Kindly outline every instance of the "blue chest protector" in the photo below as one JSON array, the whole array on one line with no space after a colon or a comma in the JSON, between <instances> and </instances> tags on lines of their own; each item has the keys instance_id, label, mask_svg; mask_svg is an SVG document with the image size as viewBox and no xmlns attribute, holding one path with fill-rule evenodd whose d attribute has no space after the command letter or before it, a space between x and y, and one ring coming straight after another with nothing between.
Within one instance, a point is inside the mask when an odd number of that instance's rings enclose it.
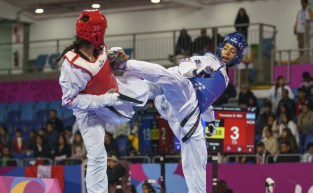
<instances>
[{"instance_id":1,"label":"blue chest protector","mask_svg":"<svg viewBox=\"0 0 313 193\"><path fill-rule=\"evenodd\" d=\"M202 113L206 111L222 94L225 90L227 86L228 82L228 77L219 70L215 72L211 78L204 78L196 77L189 79L192 83L194 86L197 95L200 111Z\"/></svg>"}]
</instances>

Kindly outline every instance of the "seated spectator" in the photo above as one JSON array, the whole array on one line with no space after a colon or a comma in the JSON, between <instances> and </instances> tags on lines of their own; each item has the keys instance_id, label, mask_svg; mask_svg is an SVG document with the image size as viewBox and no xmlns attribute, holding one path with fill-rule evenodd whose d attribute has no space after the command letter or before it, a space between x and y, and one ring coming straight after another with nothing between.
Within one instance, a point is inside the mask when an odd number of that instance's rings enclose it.
<instances>
[{"instance_id":1,"label":"seated spectator","mask_svg":"<svg viewBox=\"0 0 313 193\"><path fill-rule=\"evenodd\" d=\"M131 189L129 178L129 167L128 163L124 160L118 160L117 155L114 155L108 152L107 159L108 168L107 166L107 172L109 187L109 193L117 193L130 192L130 187Z\"/></svg>"},{"instance_id":2,"label":"seated spectator","mask_svg":"<svg viewBox=\"0 0 313 193\"><path fill-rule=\"evenodd\" d=\"M68 145L74 144L73 143L74 136L72 132L72 127L70 126L65 129L65 133L63 134L65 134L66 142Z\"/></svg>"},{"instance_id":3,"label":"seated spectator","mask_svg":"<svg viewBox=\"0 0 313 193\"><path fill-rule=\"evenodd\" d=\"M274 113L272 111L272 106L270 100L266 99L264 99L264 102L262 108L261 106L260 114L256 121L256 133L257 135L261 135L263 128L268 125L267 120L268 122L268 116L269 116Z\"/></svg>"},{"instance_id":4,"label":"seated spectator","mask_svg":"<svg viewBox=\"0 0 313 193\"><path fill-rule=\"evenodd\" d=\"M180 37L179 35L178 40L175 49L175 55L179 55L190 56L192 55L192 41L190 35L188 34L186 29L182 29L180 32Z\"/></svg>"},{"instance_id":5,"label":"seated spectator","mask_svg":"<svg viewBox=\"0 0 313 193\"><path fill-rule=\"evenodd\" d=\"M313 78L310 74L309 72L305 71L304 73L303 71L302 77L302 81L300 87L305 89L307 91L312 95L313 93L310 93L311 90L313 86Z\"/></svg>"},{"instance_id":6,"label":"seated spectator","mask_svg":"<svg viewBox=\"0 0 313 193\"><path fill-rule=\"evenodd\" d=\"M279 125L279 134L281 135L284 128L288 128L290 129L292 134L295 138L298 146L300 141L299 134L297 127L297 126L292 119L292 116L288 113L283 113L282 115L282 119L280 124Z\"/></svg>"},{"instance_id":7,"label":"seated spectator","mask_svg":"<svg viewBox=\"0 0 313 193\"><path fill-rule=\"evenodd\" d=\"M280 145L280 152L277 157L276 162L276 163L293 162L298 162L300 161L299 156L291 155L289 155L294 153L291 150L290 145L288 141L282 141Z\"/></svg>"},{"instance_id":8,"label":"seated spectator","mask_svg":"<svg viewBox=\"0 0 313 193\"><path fill-rule=\"evenodd\" d=\"M289 96L290 99L294 99L294 97L293 93L291 89L288 85L285 84L285 78L282 76L278 76L276 80L276 84L273 86L272 87L269 92L269 98L271 101L273 106L273 110L276 110L279 102L282 97L282 90L287 88Z\"/></svg>"},{"instance_id":9,"label":"seated spectator","mask_svg":"<svg viewBox=\"0 0 313 193\"><path fill-rule=\"evenodd\" d=\"M255 102L257 100L254 94L250 89L250 86L246 83L245 83L241 85L238 101L238 103L240 106L244 106L244 107L248 106L249 103L248 102L249 98L255 98Z\"/></svg>"},{"instance_id":10,"label":"seated spectator","mask_svg":"<svg viewBox=\"0 0 313 193\"><path fill-rule=\"evenodd\" d=\"M265 129L267 129L267 128L271 130L272 135L277 139L279 136L279 124L278 126L276 118L274 114L270 114L272 115L269 115L267 121L266 120L267 125L263 128L262 133L262 138L265 138L266 137L265 133Z\"/></svg>"},{"instance_id":11,"label":"seated spectator","mask_svg":"<svg viewBox=\"0 0 313 193\"><path fill-rule=\"evenodd\" d=\"M55 161L59 161L60 162L65 159L69 158L71 155L71 150L68 144L67 144L65 136L61 134L60 136L59 134L57 146L55 149L54 153L54 157Z\"/></svg>"},{"instance_id":12,"label":"seated spectator","mask_svg":"<svg viewBox=\"0 0 313 193\"><path fill-rule=\"evenodd\" d=\"M3 166L1 167L12 166L16 166L19 164L13 159L12 159L10 151L10 148L8 146L4 146L2 149L0 160L0 167Z\"/></svg>"},{"instance_id":13,"label":"seated spectator","mask_svg":"<svg viewBox=\"0 0 313 193\"><path fill-rule=\"evenodd\" d=\"M281 112L280 113L280 108L279 108L283 103L287 109L288 112L293 114L291 115L294 116L296 111L296 105L293 99L289 98L289 91L287 89L283 89L282 92L282 97L278 104L277 113L278 117L279 116Z\"/></svg>"},{"instance_id":14,"label":"seated spectator","mask_svg":"<svg viewBox=\"0 0 313 193\"><path fill-rule=\"evenodd\" d=\"M219 98L215 101L213 105L216 106L220 106L228 103L229 99L232 98L236 97L236 89L232 82L230 81L225 90Z\"/></svg>"},{"instance_id":15,"label":"seated spectator","mask_svg":"<svg viewBox=\"0 0 313 193\"><path fill-rule=\"evenodd\" d=\"M207 30L204 28L201 29L201 33L200 37L197 37L194 41L194 53L201 55L208 49L210 41L211 41L211 39L207 34Z\"/></svg>"},{"instance_id":16,"label":"seated spectator","mask_svg":"<svg viewBox=\"0 0 313 193\"><path fill-rule=\"evenodd\" d=\"M57 115L57 111L55 109L51 109L49 112L49 117L46 125L49 124L51 124L55 131L58 131L56 132L60 133L64 132L64 128L63 123L58 117Z\"/></svg>"},{"instance_id":17,"label":"seated spectator","mask_svg":"<svg viewBox=\"0 0 313 193\"><path fill-rule=\"evenodd\" d=\"M74 140L71 148L72 156L72 158L79 159L83 160L86 159L87 151L86 153L86 148L83 141L82 137L79 131L77 131L74 136Z\"/></svg>"},{"instance_id":18,"label":"seated spectator","mask_svg":"<svg viewBox=\"0 0 313 193\"><path fill-rule=\"evenodd\" d=\"M142 184L142 193L156 193L155 189L153 187L150 183L146 182Z\"/></svg>"},{"instance_id":19,"label":"seated spectator","mask_svg":"<svg viewBox=\"0 0 313 193\"><path fill-rule=\"evenodd\" d=\"M270 153L266 150L265 145L263 142L259 142L256 147L256 158L255 163L258 164L264 164L266 163L266 159L267 157Z\"/></svg>"},{"instance_id":20,"label":"seated spectator","mask_svg":"<svg viewBox=\"0 0 313 193\"><path fill-rule=\"evenodd\" d=\"M34 149L36 145L36 131L32 129L31 131L30 129L29 136L27 144L27 148L32 151L34 151Z\"/></svg>"},{"instance_id":21,"label":"seated spectator","mask_svg":"<svg viewBox=\"0 0 313 193\"><path fill-rule=\"evenodd\" d=\"M294 135L292 134L290 129L288 128L284 128L282 131L282 133L279 139L280 144L283 141L288 142L290 149L291 152L293 153L297 153L298 151L298 145Z\"/></svg>"},{"instance_id":22,"label":"seated spectator","mask_svg":"<svg viewBox=\"0 0 313 193\"><path fill-rule=\"evenodd\" d=\"M36 137L36 144L34 152L34 157L37 158L51 158L51 151L49 145L45 144L45 142L43 140L42 136L38 135Z\"/></svg>"},{"instance_id":23,"label":"seated spectator","mask_svg":"<svg viewBox=\"0 0 313 193\"><path fill-rule=\"evenodd\" d=\"M233 193L233 190L229 189L226 181L224 180L218 180L217 183L217 193Z\"/></svg>"},{"instance_id":24,"label":"seated spectator","mask_svg":"<svg viewBox=\"0 0 313 193\"><path fill-rule=\"evenodd\" d=\"M52 149L50 150L54 150L56 147L58 139L58 133L54 128L51 123L47 123L46 126L46 134L45 132L46 139L48 139L48 141L47 141L49 146Z\"/></svg>"},{"instance_id":25,"label":"seated spectator","mask_svg":"<svg viewBox=\"0 0 313 193\"><path fill-rule=\"evenodd\" d=\"M313 143L308 143L307 146L307 152L302 155L302 162L313 162Z\"/></svg>"},{"instance_id":26,"label":"seated spectator","mask_svg":"<svg viewBox=\"0 0 313 193\"><path fill-rule=\"evenodd\" d=\"M306 103L302 104L301 112L298 117L297 122L297 126L300 133L303 134L312 133L313 131L313 111L309 109L309 108L308 104L304 104Z\"/></svg>"},{"instance_id":27,"label":"seated spectator","mask_svg":"<svg viewBox=\"0 0 313 193\"><path fill-rule=\"evenodd\" d=\"M16 129L15 134L15 136L12 141L12 150L13 150L12 154L14 157L15 158L21 159L23 154L25 150L25 141L22 135L22 131L20 129Z\"/></svg>"},{"instance_id":28,"label":"seated spectator","mask_svg":"<svg viewBox=\"0 0 313 193\"><path fill-rule=\"evenodd\" d=\"M119 155L118 147L114 138L113 137L112 133L108 132L106 132L105 135L105 139L104 139L106 151L109 152L113 153L114 151L114 154Z\"/></svg>"},{"instance_id":29,"label":"seated spectator","mask_svg":"<svg viewBox=\"0 0 313 193\"><path fill-rule=\"evenodd\" d=\"M279 146L277 138L273 136L272 130L268 127L267 126L264 130L265 137L262 140L262 141L264 144L265 150L271 154L272 155L274 155L278 153L279 151Z\"/></svg>"},{"instance_id":30,"label":"seated spectator","mask_svg":"<svg viewBox=\"0 0 313 193\"><path fill-rule=\"evenodd\" d=\"M6 146L10 145L10 137L8 133L7 128L5 126L1 126L0 124L0 145Z\"/></svg>"},{"instance_id":31,"label":"seated spectator","mask_svg":"<svg viewBox=\"0 0 313 193\"><path fill-rule=\"evenodd\" d=\"M298 91L298 99L296 103L296 115L298 116L301 112L302 104L307 104L309 108L309 109L313 110L313 102L308 96L308 92L303 88L299 88Z\"/></svg>"}]
</instances>

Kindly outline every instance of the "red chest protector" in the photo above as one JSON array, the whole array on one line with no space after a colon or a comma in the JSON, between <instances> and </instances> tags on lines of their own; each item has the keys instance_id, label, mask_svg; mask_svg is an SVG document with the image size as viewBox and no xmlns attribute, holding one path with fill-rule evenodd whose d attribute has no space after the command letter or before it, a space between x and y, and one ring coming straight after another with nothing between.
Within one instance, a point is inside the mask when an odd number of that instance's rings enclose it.
<instances>
[{"instance_id":1,"label":"red chest protector","mask_svg":"<svg viewBox=\"0 0 313 193\"><path fill-rule=\"evenodd\" d=\"M84 94L100 95L106 93L106 92L111 89L115 89L117 93L118 91L118 87L116 79L113 73L112 72L111 66L106 54L103 52L100 54L95 62L90 62L86 60L81 57L76 53L72 51L70 51L65 54L65 58L74 66L83 70L90 74L91 78L88 82L85 89L80 92Z\"/></svg>"}]
</instances>

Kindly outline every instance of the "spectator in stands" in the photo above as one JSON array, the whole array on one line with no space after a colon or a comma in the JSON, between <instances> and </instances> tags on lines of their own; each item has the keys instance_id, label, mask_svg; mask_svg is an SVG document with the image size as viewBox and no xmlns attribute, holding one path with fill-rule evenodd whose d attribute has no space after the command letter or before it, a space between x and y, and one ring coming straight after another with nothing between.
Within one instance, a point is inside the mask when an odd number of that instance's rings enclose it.
<instances>
[{"instance_id":1,"label":"spectator in stands","mask_svg":"<svg viewBox=\"0 0 313 193\"><path fill-rule=\"evenodd\" d=\"M227 182L224 180L218 180L217 183L217 193L233 193L233 190L229 189L228 186Z\"/></svg>"},{"instance_id":2,"label":"spectator in stands","mask_svg":"<svg viewBox=\"0 0 313 193\"><path fill-rule=\"evenodd\" d=\"M207 30L204 28L202 28L201 31L201 36L195 39L194 42L194 53L201 55L204 52L208 50L209 44L211 40L211 39L207 34Z\"/></svg>"},{"instance_id":3,"label":"spectator in stands","mask_svg":"<svg viewBox=\"0 0 313 193\"><path fill-rule=\"evenodd\" d=\"M114 138L113 139L113 134L109 132L106 132L104 141L105 143L105 147L107 152L111 152L112 154L114 151L114 154L119 155L118 147L116 142Z\"/></svg>"},{"instance_id":4,"label":"spectator in stands","mask_svg":"<svg viewBox=\"0 0 313 193\"><path fill-rule=\"evenodd\" d=\"M309 9L308 4L308 0L301 0L302 9L297 13L296 21L294 27L294 34L297 35L298 44L298 48L301 49L305 48L304 47L305 39L305 24L309 19L313 18L312 16L313 14L311 10ZM299 51L299 53L300 57L304 55L304 51Z\"/></svg>"},{"instance_id":5,"label":"spectator in stands","mask_svg":"<svg viewBox=\"0 0 313 193\"><path fill-rule=\"evenodd\" d=\"M238 101L238 103L240 106L247 107L249 104L249 100L250 98L254 98L256 102L257 100L254 94L250 89L250 86L246 83L245 83L241 85Z\"/></svg>"},{"instance_id":6,"label":"spectator in stands","mask_svg":"<svg viewBox=\"0 0 313 193\"><path fill-rule=\"evenodd\" d=\"M156 193L155 189L153 187L149 182L146 182L142 184L142 193Z\"/></svg>"},{"instance_id":7,"label":"spectator in stands","mask_svg":"<svg viewBox=\"0 0 313 193\"><path fill-rule=\"evenodd\" d=\"M255 78L253 73L255 73L253 61L254 58L252 49L248 46L247 45L243 59L242 59L237 68L238 68L240 75L240 83L243 84L247 84L253 82Z\"/></svg>"},{"instance_id":8,"label":"spectator in stands","mask_svg":"<svg viewBox=\"0 0 313 193\"><path fill-rule=\"evenodd\" d=\"M68 145L69 145L73 144L74 136L72 130L72 126L70 126L66 128L64 133L65 135L66 141Z\"/></svg>"},{"instance_id":9,"label":"spectator in stands","mask_svg":"<svg viewBox=\"0 0 313 193\"><path fill-rule=\"evenodd\" d=\"M73 143L71 148L72 150L71 149L72 154L72 158L79 159L86 159L87 151L86 153L86 148L83 141L82 137L79 131L77 131L74 136L74 138Z\"/></svg>"},{"instance_id":10,"label":"spectator in stands","mask_svg":"<svg viewBox=\"0 0 313 193\"><path fill-rule=\"evenodd\" d=\"M58 142L54 152L54 157L55 161L60 161L60 162L65 159L69 158L71 155L71 150L69 145L67 144L65 136L61 134L58 138Z\"/></svg>"},{"instance_id":11,"label":"spectator in stands","mask_svg":"<svg viewBox=\"0 0 313 193\"><path fill-rule=\"evenodd\" d=\"M27 148L31 150L32 151L33 151L36 145L36 131L33 129L29 131L29 137L27 143Z\"/></svg>"},{"instance_id":12,"label":"spectator in stands","mask_svg":"<svg viewBox=\"0 0 313 193\"><path fill-rule=\"evenodd\" d=\"M129 167L128 163L124 160L120 160L118 159L116 154L114 154L108 153L107 161L108 167L107 172L109 187L109 193L117 193L130 192L131 187L129 179Z\"/></svg>"},{"instance_id":13,"label":"spectator in stands","mask_svg":"<svg viewBox=\"0 0 313 193\"><path fill-rule=\"evenodd\" d=\"M22 132L20 129L16 129L15 134L15 136L12 141L12 145L13 155L15 158L20 158L18 159L22 158L22 156L25 150L25 141L23 137Z\"/></svg>"},{"instance_id":14,"label":"spectator in stands","mask_svg":"<svg viewBox=\"0 0 313 193\"><path fill-rule=\"evenodd\" d=\"M7 128L5 126L1 126L0 124L0 145L6 146L10 145L10 136L9 136Z\"/></svg>"},{"instance_id":15,"label":"spectator in stands","mask_svg":"<svg viewBox=\"0 0 313 193\"><path fill-rule=\"evenodd\" d=\"M304 89L308 92L309 92L309 95L313 95L312 89L313 87L313 78L310 74L309 72L305 71L304 73L303 71L302 77L302 81L300 87Z\"/></svg>"},{"instance_id":16,"label":"spectator in stands","mask_svg":"<svg viewBox=\"0 0 313 193\"><path fill-rule=\"evenodd\" d=\"M306 89L301 87L301 88L298 89L298 99L296 103L296 115L298 116L300 114L302 106L302 104L306 103L308 105L309 109L313 110L313 101L308 97L308 93Z\"/></svg>"},{"instance_id":17,"label":"spectator in stands","mask_svg":"<svg viewBox=\"0 0 313 193\"><path fill-rule=\"evenodd\" d=\"M302 104L301 112L299 116L298 117L297 121L297 125L299 132L304 134L311 133L313 132L313 111L309 109L309 108L308 104L304 103L305 104Z\"/></svg>"},{"instance_id":18,"label":"spectator in stands","mask_svg":"<svg viewBox=\"0 0 313 193\"><path fill-rule=\"evenodd\" d=\"M259 116L256 121L256 135L261 135L264 127L268 125L268 117L271 115L273 115L272 109L272 105L270 101L267 99L265 99L263 105L261 109L261 112ZM276 120L276 118L274 115L274 120ZM264 137L263 134L262 136Z\"/></svg>"},{"instance_id":19,"label":"spectator in stands","mask_svg":"<svg viewBox=\"0 0 313 193\"><path fill-rule=\"evenodd\" d=\"M190 56L192 55L192 41L190 36L187 32L187 30L183 28L180 32L180 35L177 42L175 49L175 55L179 55Z\"/></svg>"},{"instance_id":20,"label":"spectator in stands","mask_svg":"<svg viewBox=\"0 0 313 193\"><path fill-rule=\"evenodd\" d=\"M56 148L58 140L58 133L55 129L54 131L54 128L51 123L47 123L46 126L46 131L45 135L47 140L48 138L48 143L51 149L54 150Z\"/></svg>"},{"instance_id":21,"label":"spectator in stands","mask_svg":"<svg viewBox=\"0 0 313 193\"><path fill-rule=\"evenodd\" d=\"M294 136L289 128L284 128L282 131L282 133L279 139L280 143L283 141L289 142L288 143L290 149L290 152L295 153L299 152L298 151L298 146L295 136Z\"/></svg>"},{"instance_id":22,"label":"spectator in stands","mask_svg":"<svg viewBox=\"0 0 313 193\"><path fill-rule=\"evenodd\" d=\"M286 89L288 90L288 94L290 99L294 99L294 96L292 91L288 85L285 85L285 80L283 76L279 76L278 78L277 76L276 84L273 86L272 87L269 92L269 99L271 100L272 104L273 110L276 110L279 102L281 100L282 96L282 89Z\"/></svg>"},{"instance_id":23,"label":"spectator in stands","mask_svg":"<svg viewBox=\"0 0 313 193\"><path fill-rule=\"evenodd\" d=\"M279 133L281 137L283 129L287 128L286 127L290 129L292 134L295 138L298 146L300 141L299 134L297 127L297 126L293 120L292 120L293 118L290 113L283 113L282 116L282 121L279 126Z\"/></svg>"},{"instance_id":24,"label":"spectator in stands","mask_svg":"<svg viewBox=\"0 0 313 193\"><path fill-rule=\"evenodd\" d=\"M42 136L38 135L36 137L36 146L34 152L34 157L37 158L51 158L51 151L49 145L46 144L43 140Z\"/></svg>"},{"instance_id":25,"label":"spectator in stands","mask_svg":"<svg viewBox=\"0 0 313 193\"><path fill-rule=\"evenodd\" d=\"M50 123L56 132L57 131L59 133L64 132L64 128L63 123L58 117L57 115L57 111L55 109L51 109L49 112L49 118L47 122L48 123Z\"/></svg>"},{"instance_id":26,"label":"spectator in stands","mask_svg":"<svg viewBox=\"0 0 313 193\"><path fill-rule=\"evenodd\" d=\"M294 100L289 98L289 91L287 89L283 89L282 92L282 97L278 104L277 113L278 117L280 114L280 108L278 108L282 105L280 104L285 104L285 108L286 107L288 112L293 114L291 115L293 116L295 115L296 105Z\"/></svg>"},{"instance_id":27,"label":"spectator in stands","mask_svg":"<svg viewBox=\"0 0 313 193\"><path fill-rule=\"evenodd\" d=\"M271 128L267 127L264 130L265 137L262 140L262 141L264 144L264 146L267 151L268 152L272 155L274 155L278 153L279 151L279 146L277 138L273 136L273 134Z\"/></svg>"},{"instance_id":28,"label":"spectator in stands","mask_svg":"<svg viewBox=\"0 0 313 193\"><path fill-rule=\"evenodd\" d=\"M280 152L277 157L276 162L276 163L291 162L298 162L300 161L299 156L291 155L288 154L294 154L294 152L292 152L290 145L288 141L282 141L280 145Z\"/></svg>"},{"instance_id":29,"label":"spectator in stands","mask_svg":"<svg viewBox=\"0 0 313 193\"><path fill-rule=\"evenodd\" d=\"M230 80L228 85L227 85L226 89L220 97L214 102L213 106L217 105L221 105L220 106L228 103L230 98L235 98L237 93L236 90L235 86L233 85L231 81Z\"/></svg>"},{"instance_id":30,"label":"spectator in stands","mask_svg":"<svg viewBox=\"0 0 313 193\"><path fill-rule=\"evenodd\" d=\"M308 143L307 146L307 152L302 155L302 160L300 161L305 162L313 162L313 143L311 142L312 143Z\"/></svg>"},{"instance_id":31,"label":"spectator in stands","mask_svg":"<svg viewBox=\"0 0 313 193\"><path fill-rule=\"evenodd\" d=\"M258 142L256 148L256 158L255 163L258 164L265 164L266 162L266 157L270 154L265 147L265 144L262 142Z\"/></svg>"},{"instance_id":32,"label":"spectator in stands","mask_svg":"<svg viewBox=\"0 0 313 193\"><path fill-rule=\"evenodd\" d=\"M236 31L240 32L245 36L247 41L248 41L248 30L250 22L249 16L248 15L245 9L246 8L240 8L238 12L237 16L235 20L235 27Z\"/></svg>"},{"instance_id":33,"label":"spectator in stands","mask_svg":"<svg viewBox=\"0 0 313 193\"><path fill-rule=\"evenodd\" d=\"M264 138L266 137L265 133L265 129L268 128L272 131L273 136L277 139L279 136L279 124L278 126L277 121L275 116L273 113L269 115L267 121L266 120L267 125L263 128L262 133L262 137Z\"/></svg>"},{"instance_id":34,"label":"spectator in stands","mask_svg":"<svg viewBox=\"0 0 313 193\"><path fill-rule=\"evenodd\" d=\"M11 156L10 149L8 146L4 146L2 149L0 160L0 166L4 167L9 166L17 166L17 163L14 159L13 161Z\"/></svg>"}]
</instances>

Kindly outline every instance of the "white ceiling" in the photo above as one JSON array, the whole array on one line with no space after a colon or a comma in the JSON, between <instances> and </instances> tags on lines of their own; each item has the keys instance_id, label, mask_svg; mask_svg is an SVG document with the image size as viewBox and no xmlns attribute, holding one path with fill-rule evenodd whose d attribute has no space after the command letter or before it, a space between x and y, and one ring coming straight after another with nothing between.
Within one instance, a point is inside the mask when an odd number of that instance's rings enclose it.
<instances>
[{"instance_id":1,"label":"white ceiling","mask_svg":"<svg viewBox=\"0 0 313 193\"><path fill-rule=\"evenodd\" d=\"M67 15L76 15L84 9L91 9L91 4L96 3L101 4L101 10L110 11L114 12L137 11L151 9L157 9L172 8L176 7L185 6L197 8L201 8L201 6L208 4L212 4L229 2L244 1L257 1L255 0L161 0L161 3L157 4L151 3L151 0L2 0L20 9L19 15L25 13L35 18L54 16ZM44 13L40 16L34 13L34 10L39 7L45 9Z\"/></svg>"}]
</instances>

